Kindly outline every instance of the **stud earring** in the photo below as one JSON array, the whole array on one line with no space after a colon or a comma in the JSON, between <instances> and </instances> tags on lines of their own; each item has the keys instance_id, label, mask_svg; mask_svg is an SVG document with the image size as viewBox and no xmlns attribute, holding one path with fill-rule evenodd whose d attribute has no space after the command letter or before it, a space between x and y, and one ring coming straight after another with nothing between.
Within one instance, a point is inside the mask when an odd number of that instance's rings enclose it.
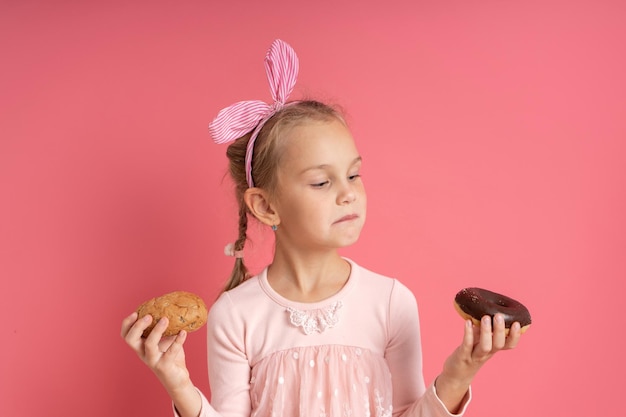
<instances>
[{"instance_id":1,"label":"stud earring","mask_svg":"<svg viewBox=\"0 0 626 417\"><path fill-rule=\"evenodd\" d=\"M277 229L277 224L276 226L275 224L271 226L271 229L275 232Z\"/></svg>"}]
</instances>

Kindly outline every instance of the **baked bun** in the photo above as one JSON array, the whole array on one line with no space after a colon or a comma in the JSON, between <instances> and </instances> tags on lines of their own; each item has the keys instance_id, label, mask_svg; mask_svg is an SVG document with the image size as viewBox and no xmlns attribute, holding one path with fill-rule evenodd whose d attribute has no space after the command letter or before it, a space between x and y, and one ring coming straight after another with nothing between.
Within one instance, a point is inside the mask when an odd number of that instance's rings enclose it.
<instances>
[{"instance_id":1,"label":"baked bun","mask_svg":"<svg viewBox=\"0 0 626 417\"><path fill-rule=\"evenodd\" d=\"M175 291L158 297L150 299L139 306L137 310L139 319L149 314L153 317L152 323L143 333L143 337L147 337L158 322L163 317L167 317L169 321L168 327L162 336L169 336L176 335L182 330L192 332L199 329L206 323L208 311L204 302L198 295L189 292L181 291Z\"/></svg>"}]
</instances>

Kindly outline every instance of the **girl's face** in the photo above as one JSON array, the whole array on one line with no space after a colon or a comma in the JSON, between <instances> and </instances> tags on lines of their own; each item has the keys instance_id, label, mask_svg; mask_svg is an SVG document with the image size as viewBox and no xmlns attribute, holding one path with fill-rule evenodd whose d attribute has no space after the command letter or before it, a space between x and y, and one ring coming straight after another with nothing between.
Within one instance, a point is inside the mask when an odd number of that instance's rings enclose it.
<instances>
[{"instance_id":1,"label":"girl's face","mask_svg":"<svg viewBox=\"0 0 626 417\"><path fill-rule=\"evenodd\" d=\"M280 220L277 236L281 243L308 250L318 250L335 249L353 244L358 238L365 221L366 209L366 195L360 175L361 159L351 134L346 126L338 120L330 121L313 121L297 126L286 132L289 136L284 143L284 149L278 169L277 189L274 204Z\"/></svg>"}]
</instances>

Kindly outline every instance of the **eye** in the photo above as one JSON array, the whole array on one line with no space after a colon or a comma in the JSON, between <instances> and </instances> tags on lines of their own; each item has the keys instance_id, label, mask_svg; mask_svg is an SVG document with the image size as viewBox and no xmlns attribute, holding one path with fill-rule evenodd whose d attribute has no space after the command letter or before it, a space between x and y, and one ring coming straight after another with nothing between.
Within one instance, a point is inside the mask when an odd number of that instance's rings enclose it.
<instances>
[{"instance_id":1,"label":"eye","mask_svg":"<svg viewBox=\"0 0 626 417\"><path fill-rule=\"evenodd\" d=\"M359 174L353 174L348 177L349 180L352 181L356 180L356 179L361 177L361 175Z\"/></svg>"},{"instance_id":2,"label":"eye","mask_svg":"<svg viewBox=\"0 0 626 417\"><path fill-rule=\"evenodd\" d=\"M321 188L325 186L330 183L328 180L318 183L315 183L311 184L312 187L317 188Z\"/></svg>"}]
</instances>

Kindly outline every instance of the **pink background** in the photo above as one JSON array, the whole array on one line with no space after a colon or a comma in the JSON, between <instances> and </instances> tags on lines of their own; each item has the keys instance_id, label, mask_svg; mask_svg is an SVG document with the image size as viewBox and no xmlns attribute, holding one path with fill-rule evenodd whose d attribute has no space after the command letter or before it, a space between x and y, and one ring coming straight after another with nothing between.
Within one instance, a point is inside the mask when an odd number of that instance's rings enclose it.
<instances>
[{"instance_id":1,"label":"pink background","mask_svg":"<svg viewBox=\"0 0 626 417\"><path fill-rule=\"evenodd\" d=\"M301 72L294 98L313 97L344 105L365 161L364 173L369 199L368 221L359 243L344 253L372 270L398 277L414 291L420 304L427 381L431 382L461 338L463 324L451 305L455 292L465 286L483 286L518 298L530 308L535 322L516 350L495 356L473 383L475 398L466 416L616 415L622 413L624 359L622 298L625 290L626 134L626 7L622 1L328 1L64 2L3 1L0 10L0 282L2 329L0 347L0 416L170 416L169 401L158 382L119 337L120 320L146 299L177 288L195 291L211 302L226 279L233 260L222 255L223 246L235 238L235 207L225 169L225 148L212 144L206 126L221 108L241 99L270 99L261 59L272 40L279 37L292 44L300 56ZM187 339L188 364L196 383L207 391L204 328ZM267 260L269 237L258 232L250 255L257 267Z\"/></svg>"}]
</instances>

